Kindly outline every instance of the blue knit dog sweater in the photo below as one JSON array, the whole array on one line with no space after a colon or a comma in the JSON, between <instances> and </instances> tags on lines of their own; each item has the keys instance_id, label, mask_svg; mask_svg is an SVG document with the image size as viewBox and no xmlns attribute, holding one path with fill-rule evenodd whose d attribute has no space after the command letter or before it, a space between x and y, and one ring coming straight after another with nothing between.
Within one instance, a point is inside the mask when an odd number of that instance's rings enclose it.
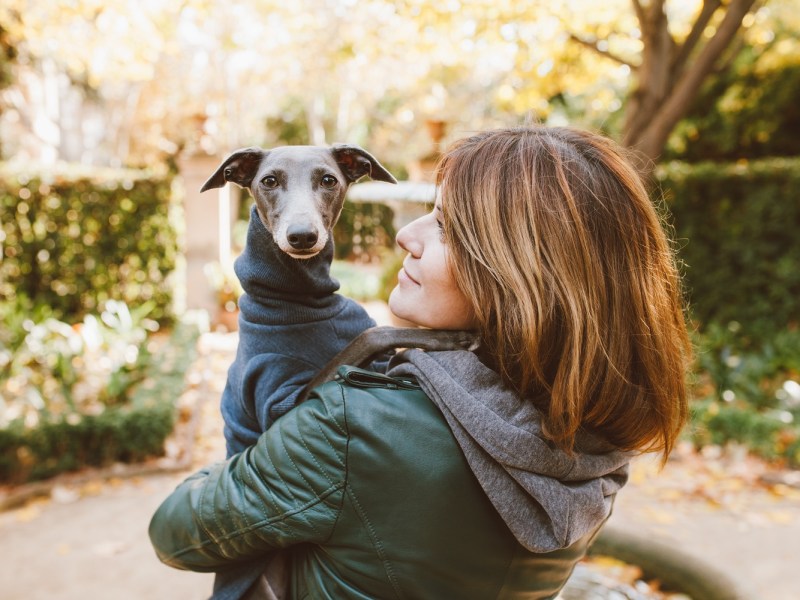
<instances>
[{"instance_id":1,"label":"blue knit dog sweater","mask_svg":"<svg viewBox=\"0 0 800 600\"><path fill-rule=\"evenodd\" d=\"M245 292L239 300L239 342L236 358L230 368L221 403L228 457L256 443L259 436L279 417L294 407L301 391L314 375L354 338L375 323L357 303L336 293L340 284L329 275L333 252L332 238L318 255L306 260L292 258L281 250L252 207L245 249L235 262L234 268Z\"/></svg>"}]
</instances>

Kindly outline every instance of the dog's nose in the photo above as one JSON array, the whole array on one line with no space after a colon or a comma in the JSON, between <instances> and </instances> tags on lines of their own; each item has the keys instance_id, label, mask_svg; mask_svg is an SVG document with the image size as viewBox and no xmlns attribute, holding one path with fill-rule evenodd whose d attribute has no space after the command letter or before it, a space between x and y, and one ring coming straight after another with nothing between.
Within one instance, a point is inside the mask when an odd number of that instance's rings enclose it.
<instances>
[{"instance_id":1,"label":"dog's nose","mask_svg":"<svg viewBox=\"0 0 800 600\"><path fill-rule=\"evenodd\" d=\"M318 237L317 232L302 225L291 225L287 230L287 239L292 248L299 250L306 250L311 248L317 243Z\"/></svg>"}]
</instances>

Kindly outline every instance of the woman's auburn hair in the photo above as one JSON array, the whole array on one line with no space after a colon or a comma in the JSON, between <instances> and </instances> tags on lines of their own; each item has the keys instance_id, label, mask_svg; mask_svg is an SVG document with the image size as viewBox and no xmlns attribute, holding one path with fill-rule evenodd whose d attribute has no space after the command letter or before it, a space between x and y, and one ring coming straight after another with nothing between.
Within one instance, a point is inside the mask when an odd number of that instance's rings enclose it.
<instances>
[{"instance_id":1,"label":"woman's auburn hair","mask_svg":"<svg viewBox=\"0 0 800 600\"><path fill-rule=\"evenodd\" d=\"M598 434L621 450L662 452L665 461L688 415L685 377L691 349L685 323L680 282L673 250L641 178L617 144L602 136L572 128L539 126L485 132L459 141L443 155L437 170L449 264L457 285L474 309L485 355L508 384L537 404L542 412L544 434L556 445L571 452L580 428Z\"/></svg>"}]
</instances>

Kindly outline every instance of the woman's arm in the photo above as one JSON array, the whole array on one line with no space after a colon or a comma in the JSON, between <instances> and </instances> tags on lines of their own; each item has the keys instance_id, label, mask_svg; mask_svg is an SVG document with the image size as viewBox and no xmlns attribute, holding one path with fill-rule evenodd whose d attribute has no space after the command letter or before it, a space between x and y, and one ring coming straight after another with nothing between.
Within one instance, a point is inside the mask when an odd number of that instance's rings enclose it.
<instances>
[{"instance_id":1,"label":"woman's arm","mask_svg":"<svg viewBox=\"0 0 800 600\"><path fill-rule=\"evenodd\" d=\"M343 397L338 383L331 383L308 401L282 418L260 438L256 445L224 462L212 466L189 477L163 502L150 521L149 535L160 560L173 567L197 571L212 571L239 561L255 558L270 550L303 542L322 543L330 536L342 505L346 480L346 463L347 435Z\"/></svg>"}]
</instances>

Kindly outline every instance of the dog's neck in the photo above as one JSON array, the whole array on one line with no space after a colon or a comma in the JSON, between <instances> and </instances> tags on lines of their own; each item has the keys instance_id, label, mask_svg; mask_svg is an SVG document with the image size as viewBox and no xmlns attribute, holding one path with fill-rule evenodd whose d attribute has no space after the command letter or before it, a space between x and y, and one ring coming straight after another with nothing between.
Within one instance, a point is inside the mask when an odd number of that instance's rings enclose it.
<instances>
[{"instance_id":1,"label":"dog's neck","mask_svg":"<svg viewBox=\"0 0 800 600\"><path fill-rule=\"evenodd\" d=\"M332 233L325 247L318 255L308 259L294 259L281 250L259 218L254 207L251 211L245 248L241 256L236 259L234 269L246 293L260 300L289 300L293 302L312 301L331 295L339 289L339 283L330 276L330 267L333 257Z\"/></svg>"}]
</instances>

